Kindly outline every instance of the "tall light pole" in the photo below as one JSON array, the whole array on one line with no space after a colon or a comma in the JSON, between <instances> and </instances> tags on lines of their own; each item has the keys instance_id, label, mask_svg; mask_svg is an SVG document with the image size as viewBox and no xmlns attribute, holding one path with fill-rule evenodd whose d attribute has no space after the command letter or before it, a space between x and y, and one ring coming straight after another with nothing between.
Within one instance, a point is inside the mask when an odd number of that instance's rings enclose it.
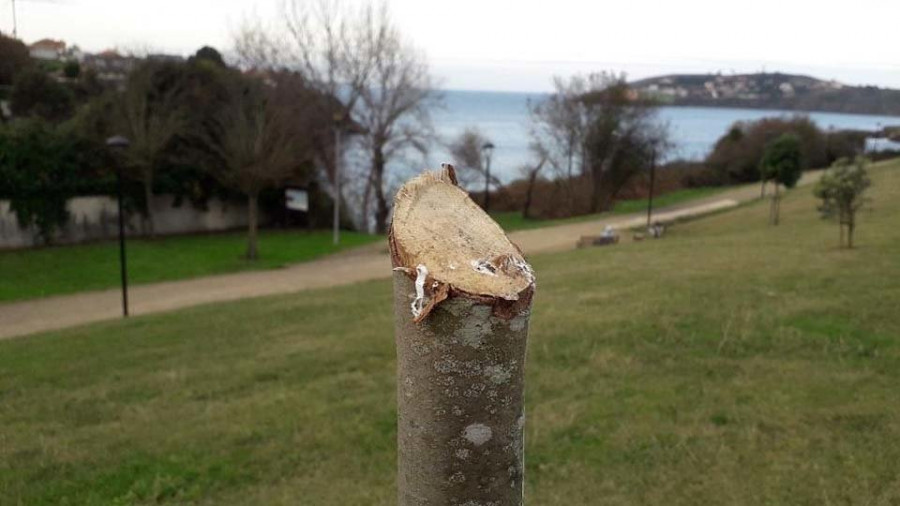
<instances>
[{"instance_id":1,"label":"tall light pole","mask_svg":"<svg viewBox=\"0 0 900 506\"><path fill-rule=\"evenodd\" d=\"M116 155L115 163L117 183L118 219L118 227L119 249L123 317L129 317L128 293L127 282L127 262L124 229L123 192L123 182L121 164ZM123 136L117 135L106 140L106 145L117 153L126 150L130 145L130 141Z\"/></svg>"},{"instance_id":2,"label":"tall light pole","mask_svg":"<svg viewBox=\"0 0 900 506\"><path fill-rule=\"evenodd\" d=\"M486 161L485 185L484 208L485 212L489 212L490 200L489 186L490 182L490 170L492 153L495 147L493 143L487 141L482 147Z\"/></svg>"},{"instance_id":3,"label":"tall light pole","mask_svg":"<svg viewBox=\"0 0 900 506\"><path fill-rule=\"evenodd\" d=\"M341 132L343 117L343 113L334 113L334 136L335 140L334 165L334 186L335 190L334 201L333 224L333 245L339 245L340 241L340 215L341 193L341 157L342 153L341 140Z\"/></svg>"}]
</instances>

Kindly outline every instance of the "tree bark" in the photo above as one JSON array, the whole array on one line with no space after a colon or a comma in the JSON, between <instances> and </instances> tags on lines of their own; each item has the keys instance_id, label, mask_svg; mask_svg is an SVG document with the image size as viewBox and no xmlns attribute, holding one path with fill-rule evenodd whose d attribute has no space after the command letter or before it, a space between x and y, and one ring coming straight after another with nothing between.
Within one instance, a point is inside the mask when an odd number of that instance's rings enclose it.
<instances>
[{"instance_id":1,"label":"tree bark","mask_svg":"<svg viewBox=\"0 0 900 506\"><path fill-rule=\"evenodd\" d=\"M855 217L851 216L848 221L847 226L847 249L853 249L853 240L855 225Z\"/></svg>"},{"instance_id":2,"label":"tree bark","mask_svg":"<svg viewBox=\"0 0 900 506\"><path fill-rule=\"evenodd\" d=\"M592 181L592 189L590 203L590 211L592 214L600 211L600 204L603 181L602 176L604 171L600 170L594 170L592 173L591 183Z\"/></svg>"},{"instance_id":3,"label":"tree bark","mask_svg":"<svg viewBox=\"0 0 900 506\"><path fill-rule=\"evenodd\" d=\"M373 155L372 178L375 191L376 205L376 212L375 217L376 231L379 235L385 233L387 229L387 219L390 212L384 190L383 183L385 167L385 160L383 152L379 149L375 149Z\"/></svg>"},{"instance_id":4,"label":"tree bark","mask_svg":"<svg viewBox=\"0 0 900 506\"><path fill-rule=\"evenodd\" d=\"M532 170L529 175L528 184L526 191L525 199L523 209L523 218L528 219L530 218L530 209L532 202L533 192L536 179L537 175L537 170Z\"/></svg>"},{"instance_id":5,"label":"tree bark","mask_svg":"<svg viewBox=\"0 0 900 506\"><path fill-rule=\"evenodd\" d=\"M145 208L144 218L145 226L145 233L151 238L155 238L155 225L152 205L153 193L153 179L152 172L144 175L143 190L144 188Z\"/></svg>"},{"instance_id":6,"label":"tree bark","mask_svg":"<svg viewBox=\"0 0 900 506\"><path fill-rule=\"evenodd\" d=\"M252 261L258 259L258 194L255 192L249 192L247 196L248 198L248 230L246 258Z\"/></svg>"},{"instance_id":7,"label":"tree bark","mask_svg":"<svg viewBox=\"0 0 900 506\"><path fill-rule=\"evenodd\" d=\"M774 193L772 197L770 209L770 224L774 226L779 225L780 205L780 200L781 196L779 190L779 185L776 181L775 186Z\"/></svg>"},{"instance_id":8,"label":"tree bark","mask_svg":"<svg viewBox=\"0 0 900 506\"><path fill-rule=\"evenodd\" d=\"M426 174L411 181L398 193L390 238L391 255L394 266L394 301L398 375L398 493L400 506L459 505L521 506L523 502L524 456L524 368L528 327L534 284L531 269L502 231L460 188L456 188L452 168L441 175Z\"/></svg>"},{"instance_id":9,"label":"tree bark","mask_svg":"<svg viewBox=\"0 0 900 506\"><path fill-rule=\"evenodd\" d=\"M370 172L366 178L365 188L361 205L361 225L363 230L367 233L371 231L369 209L370 211L370 202L372 190L372 176Z\"/></svg>"}]
</instances>

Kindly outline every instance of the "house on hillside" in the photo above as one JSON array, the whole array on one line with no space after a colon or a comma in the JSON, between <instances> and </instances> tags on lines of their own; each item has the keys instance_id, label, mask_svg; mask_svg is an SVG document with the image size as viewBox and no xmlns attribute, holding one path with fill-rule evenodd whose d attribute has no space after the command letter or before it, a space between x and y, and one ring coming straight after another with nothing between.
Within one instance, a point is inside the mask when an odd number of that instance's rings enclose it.
<instances>
[{"instance_id":1,"label":"house on hillside","mask_svg":"<svg viewBox=\"0 0 900 506\"><path fill-rule=\"evenodd\" d=\"M122 83L135 66L137 62L136 58L129 56L123 56L114 50L110 49L99 53L84 55L82 65L87 69L93 70L97 75L100 80L115 83Z\"/></svg>"},{"instance_id":2,"label":"house on hillside","mask_svg":"<svg viewBox=\"0 0 900 506\"><path fill-rule=\"evenodd\" d=\"M42 39L29 46L29 53L32 58L47 61L57 61L63 59L66 53L66 43L60 40L46 39Z\"/></svg>"},{"instance_id":3,"label":"house on hillside","mask_svg":"<svg viewBox=\"0 0 900 506\"><path fill-rule=\"evenodd\" d=\"M185 61L184 57L180 55L176 55L160 53L147 54L146 58L147 60L165 63L180 63Z\"/></svg>"}]
</instances>

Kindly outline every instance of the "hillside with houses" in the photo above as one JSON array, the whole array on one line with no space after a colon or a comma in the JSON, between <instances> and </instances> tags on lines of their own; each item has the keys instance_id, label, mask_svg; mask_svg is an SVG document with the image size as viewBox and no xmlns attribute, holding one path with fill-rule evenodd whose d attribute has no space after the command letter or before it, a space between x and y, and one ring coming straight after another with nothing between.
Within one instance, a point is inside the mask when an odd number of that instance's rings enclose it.
<instances>
[{"instance_id":1,"label":"hillside with houses","mask_svg":"<svg viewBox=\"0 0 900 506\"><path fill-rule=\"evenodd\" d=\"M659 100L669 105L685 106L733 107L887 115L900 115L900 90L870 86L850 86L831 80L822 80L807 76L780 73L730 74L687 74L662 76L637 81L632 84L641 95Z\"/></svg>"}]
</instances>

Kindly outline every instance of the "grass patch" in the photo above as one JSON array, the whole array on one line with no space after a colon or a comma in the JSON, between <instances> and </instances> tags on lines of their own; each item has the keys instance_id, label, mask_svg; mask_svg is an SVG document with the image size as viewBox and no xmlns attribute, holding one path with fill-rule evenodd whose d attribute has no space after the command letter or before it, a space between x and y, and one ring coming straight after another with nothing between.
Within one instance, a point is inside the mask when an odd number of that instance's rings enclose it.
<instances>
[{"instance_id":1,"label":"grass patch","mask_svg":"<svg viewBox=\"0 0 900 506\"><path fill-rule=\"evenodd\" d=\"M246 248L246 236L242 233L234 233L198 236L175 236L156 239L130 239L127 244L129 280L135 284L174 280L246 270L279 268L289 264L306 261L381 239L377 236L343 231L340 247L333 246L331 231L271 231L260 232L260 261L248 262L242 256ZM118 242L103 242L82 245L11 251L0 251L0 302L19 300L115 287L119 285Z\"/></svg>"},{"instance_id":2,"label":"grass patch","mask_svg":"<svg viewBox=\"0 0 900 506\"><path fill-rule=\"evenodd\" d=\"M611 216L641 212L645 212L648 204L647 199L617 201L613 210L609 212L576 216L557 219L537 219L533 218L527 219L522 216L521 212L496 212L490 214L505 230L510 231L529 229L583 222L596 220ZM728 190L728 188L716 187L703 187L678 190L654 198L654 209L659 209L684 203L708 197Z\"/></svg>"},{"instance_id":3,"label":"grass patch","mask_svg":"<svg viewBox=\"0 0 900 506\"><path fill-rule=\"evenodd\" d=\"M526 484L529 503L538 505L895 504L900 498L897 464L900 460L900 283L900 162L873 171L872 211L860 215L858 250L837 250L837 226L819 220L808 187L786 193L780 227L767 227L768 204L763 202L674 227L666 239L533 257L539 283L532 321L527 371ZM378 281L346 287L200 307L0 342L0 504L358 505L395 505L395 369L389 281Z\"/></svg>"}]
</instances>

